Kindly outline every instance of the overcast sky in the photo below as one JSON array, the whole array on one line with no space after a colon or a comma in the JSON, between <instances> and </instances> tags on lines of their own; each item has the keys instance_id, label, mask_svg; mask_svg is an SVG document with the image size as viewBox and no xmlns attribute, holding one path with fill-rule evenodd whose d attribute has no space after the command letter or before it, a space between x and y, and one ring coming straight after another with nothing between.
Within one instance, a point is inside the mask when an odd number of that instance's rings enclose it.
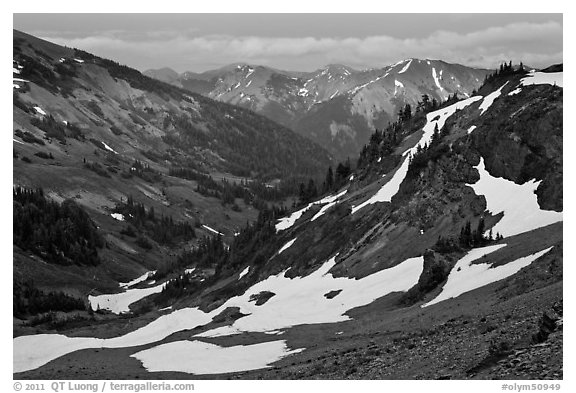
<instances>
[{"instance_id":1,"label":"overcast sky","mask_svg":"<svg viewBox=\"0 0 576 393\"><path fill-rule=\"evenodd\" d=\"M237 62L265 65L288 70L311 71L333 63L345 64L359 69L385 66L406 58L423 58L438 59L467 65L494 68L502 61L510 60L540 67L563 61L563 20L561 14L13 14L14 28L60 44L82 49L136 68L142 71L152 68L170 67L179 72L188 71L199 72Z\"/></svg>"}]
</instances>

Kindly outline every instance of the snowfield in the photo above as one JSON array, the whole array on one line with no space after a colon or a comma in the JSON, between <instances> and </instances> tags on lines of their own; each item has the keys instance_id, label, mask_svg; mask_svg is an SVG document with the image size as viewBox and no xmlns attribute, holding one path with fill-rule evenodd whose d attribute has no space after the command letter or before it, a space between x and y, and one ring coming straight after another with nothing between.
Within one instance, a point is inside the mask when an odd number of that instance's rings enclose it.
<instances>
[{"instance_id":1,"label":"snowfield","mask_svg":"<svg viewBox=\"0 0 576 393\"><path fill-rule=\"evenodd\" d=\"M558 222L563 220L563 213L540 209L535 192L541 182L532 180L520 185L508 180L491 176L485 168L483 157L476 168L480 175L480 180L474 184L467 184L472 187L477 195L484 195L487 202L487 209L494 215L504 213L503 217L492 229L494 234L499 233L506 237L526 232Z\"/></svg>"},{"instance_id":2,"label":"snowfield","mask_svg":"<svg viewBox=\"0 0 576 393\"><path fill-rule=\"evenodd\" d=\"M484 97L484 98L479 108L481 111L480 115L483 115L486 111L501 94L501 92L502 88L506 86L508 83L508 81L498 89Z\"/></svg>"},{"instance_id":3,"label":"snowfield","mask_svg":"<svg viewBox=\"0 0 576 393\"><path fill-rule=\"evenodd\" d=\"M529 265L534 261L550 251L552 247L546 249L522 258L517 259L504 265L494 267L490 264L486 263L480 264L472 264L472 262L486 255L494 252L506 246L506 244L499 244L475 249L471 250L468 254L458 261L450 273L441 293L433 300L420 307L426 307L448 299L457 297L462 294L501 280L513 275L523 268Z\"/></svg>"},{"instance_id":4,"label":"snowfield","mask_svg":"<svg viewBox=\"0 0 576 393\"><path fill-rule=\"evenodd\" d=\"M545 84L555 85L563 88L563 72L551 73L537 72L533 71L526 77L521 79L521 85L524 86L532 85Z\"/></svg>"},{"instance_id":5,"label":"snowfield","mask_svg":"<svg viewBox=\"0 0 576 393\"><path fill-rule=\"evenodd\" d=\"M116 314L130 312L129 305L139 300L156 293L160 293L166 285L166 283L155 286L141 289L128 289L124 292L116 294L106 294L95 296L89 295L88 299L93 310L102 309L106 309Z\"/></svg>"},{"instance_id":6,"label":"snowfield","mask_svg":"<svg viewBox=\"0 0 576 393\"><path fill-rule=\"evenodd\" d=\"M341 277L335 278L328 271L336 265L335 256L322 265L319 269L304 277L286 278L283 272L255 284L243 294L230 299L221 306L220 310L230 307L238 307L241 313L247 315L235 321L232 325L213 329L197 335L199 337L212 337L236 334L243 332L262 332L282 329L302 324L332 323L350 319L345 314L348 310L368 304L379 298L391 293L406 291L417 283L423 268L423 257L411 258L391 268L382 270L361 279ZM263 291L269 291L276 294L265 303L259 306L250 301L250 297ZM331 299L326 298L325 294L334 290L342 290L339 294Z\"/></svg>"},{"instance_id":7,"label":"snowfield","mask_svg":"<svg viewBox=\"0 0 576 393\"><path fill-rule=\"evenodd\" d=\"M88 337L76 337L72 338L57 334L45 334L21 336L13 339L13 361L14 373L32 370L42 366L47 363L64 355L78 350L92 348L119 348L137 346L159 341L176 332L189 329L206 324L211 321L212 316L194 308L178 310L160 317L149 324L125 335L108 339L100 339Z\"/></svg>"},{"instance_id":8,"label":"snowfield","mask_svg":"<svg viewBox=\"0 0 576 393\"><path fill-rule=\"evenodd\" d=\"M163 344L153 348L130 355L140 361L149 372L174 371L195 374L213 374L235 372L267 368L271 364L289 355L303 351L304 348L289 350L285 341L280 340L243 346L222 347L217 345L198 341L180 341Z\"/></svg>"},{"instance_id":9,"label":"snowfield","mask_svg":"<svg viewBox=\"0 0 576 393\"><path fill-rule=\"evenodd\" d=\"M195 308L183 308L161 316L149 324L125 335L108 339L69 337L58 334L47 334L20 336L13 340L13 358L14 372L21 372L35 369L68 353L87 348L118 348L138 346L157 342L177 332L208 324L213 318L229 307L239 307L241 312L248 315L238 320L230 327L218 328L200 335L207 336L234 334L243 331L269 332L300 324L337 322L350 319L344 313L353 308L368 304L376 299L393 292L406 291L417 283L423 268L423 257L411 258L391 268L383 270L361 279L335 278L327 272L335 265L335 256L310 275L291 279L284 277L284 272L255 284L242 295L230 299L218 308L208 313ZM260 307L249 301L251 296L264 290L268 290L277 294ZM341 293L330 300L323 296L330 291L342 289ZM276 353L281 357L287 354Z\"/></svg>"},{"instance_id":10,"label":"snowfield","mask_svg":"<svg viewBox=\"0 0 576 393\"><path fill-rule=\"evenodd\" d=\"M423 128L423 134L418 143L410 149L406 150L402 155L406 157L399 168L396 171L388 182L382 186L380 190L373 196L364 202L357 206L352 206L352 215L367 205L382 202L390 202L392 198L398 191L407 174L409 163L409 157L416 152L418 146L423 147L429 144L433 135L436 124L439 130L442 129L447 119L454 114L456 110L460 110L483 98L480 96L475 96L464 100L460 101L452 105L427 114L427 123Z\"/></svg>"}]
</instances>

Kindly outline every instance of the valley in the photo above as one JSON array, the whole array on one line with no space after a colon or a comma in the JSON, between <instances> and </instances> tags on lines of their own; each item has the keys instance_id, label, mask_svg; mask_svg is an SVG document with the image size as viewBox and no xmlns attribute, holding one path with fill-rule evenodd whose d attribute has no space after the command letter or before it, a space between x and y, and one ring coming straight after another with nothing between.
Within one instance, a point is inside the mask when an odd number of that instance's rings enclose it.
<instances>
[{"instance_id":1,"label":"valley","mask_svg":"<svg viewBox=\"0 0 576 393\"><path fill-rule=\"evenodd\" d=\"M339 64L309 74L241 64L199 74L177 73L167 69L141 72L83 51L60 46L14 30L13 90L14 284L13 353L14 379L563 379L563 65L538 70L505 63L496 71L471 68L436 60L407 59L383 68L359 71Z\"/></svg>"}]
</instances>

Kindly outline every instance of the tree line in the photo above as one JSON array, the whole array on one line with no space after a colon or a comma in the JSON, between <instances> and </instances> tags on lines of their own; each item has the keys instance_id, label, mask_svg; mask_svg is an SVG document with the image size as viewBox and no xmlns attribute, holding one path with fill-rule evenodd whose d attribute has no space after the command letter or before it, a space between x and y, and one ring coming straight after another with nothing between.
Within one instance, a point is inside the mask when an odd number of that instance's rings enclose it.
<instances>
[{"instance_id":1,"label":"tree line","mask_svg":"<svg viewBox=\"0 0 576 393\"><path fill-rule=\"evenodd\" d=\"M192 225L184 221L176 221L170 216L166 216L162 214L158 216L155 211L153 206L147 209L143 203L135 201L130 194L125 202L122 201L116 205L113 212L122 214L129 226L122 231L122 234L133 237L137 236L137 231L146 233L153 240L160 244L167 245L173 245L196 238L196 234ZM149 248L143 238L138 241L145 248Z\"/></svg>"},{"instance_id":2,"label":"tree line","mask_svg":"<svg viewBox=\"0 0 576 393\"><path fill-rule=\"evenodd\" d=\"M65 200L62 204L46 199L42 189L29 189L18 186L13 188L13 228L14 244L41 257L45 262L63 265L96 265L100 263L98 249L103 247L104 241L93 222L85 211L72 200Z\"/></svg>"}]
</instances>

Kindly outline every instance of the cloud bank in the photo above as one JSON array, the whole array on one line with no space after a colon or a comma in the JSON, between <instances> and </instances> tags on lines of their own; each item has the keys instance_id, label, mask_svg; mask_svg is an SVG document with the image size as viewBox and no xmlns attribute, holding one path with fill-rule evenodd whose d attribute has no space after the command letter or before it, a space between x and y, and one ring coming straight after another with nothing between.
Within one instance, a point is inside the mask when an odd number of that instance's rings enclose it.
<instances>
[{"instance_id":1,"label":"cloud bank","mask_svg":"<svg viewBox=\"0 0 576 393\"><path fill-rule=\"evenodd\" d=\"M214 35L194 36L194 31L152 31L143 35L136 35L118 30L94 33L84 37L71 37L64 34L54 35L43 31L41 36L47 40L73 47L81 48L141 69L169 66L179 71L200 71L236 62L267 65L283 69L309 71L331 63L340 63L359 68L381 67L405 58L430 58L479 67L494 68L502 61L512 60L539 67L563 61L562 24L554 21L542 23L516 23L465 33L461 33L445 29L439 30L424 38L400 38L383 35L360 37L277 37Z\"/></svg>"}]
</instances>

